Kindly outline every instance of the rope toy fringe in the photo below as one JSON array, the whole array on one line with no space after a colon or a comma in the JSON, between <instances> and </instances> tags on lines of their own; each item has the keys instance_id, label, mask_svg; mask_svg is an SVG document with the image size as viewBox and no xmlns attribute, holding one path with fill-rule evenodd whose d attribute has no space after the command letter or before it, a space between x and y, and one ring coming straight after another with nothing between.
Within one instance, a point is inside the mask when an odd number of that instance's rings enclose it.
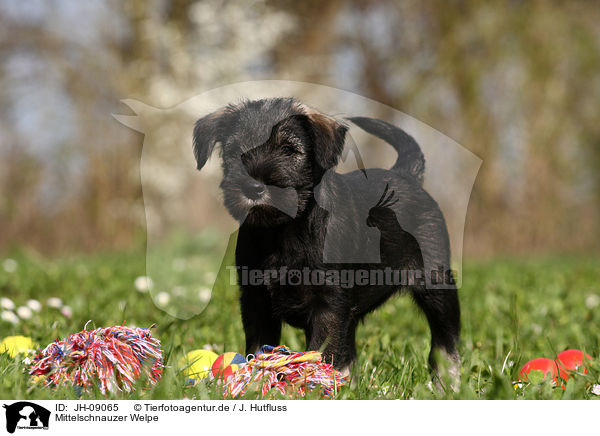
<instances>
[{"instance_id":1,"label":"rope toy fringe","mask_svg":"<svg viewBox=\"0 0 600 436\"><path fill-rule=\"evenodd\" d=\"M136 381L143 374L152 386L161 379L163 364L163 358L159 340L151 337L151 330L155 325L148 328L133 328L118 326L86 330L70 335L64 340L52 342L33 358L29 374L36 379L41 377L46 386L57 386L69 384L85 389L90 388L96 381L101 393L121 391L130 392L134 390Z\"/></svg>"},{"instance_id":2,"label":"rope toy fringe","mask_svg":"<svg viewBox=\"0 0 600 436\"><path fill-rule=\"evenodd\" d=\"M281 393L295 393L302 396L320 386L324 396L331 396L337 394L337 389L346 383L348 378L342 376L340 372L334 369L332 365L322 362L321 353L317 351L295 352L282 345L275 347L265 345L257 355L233 375L226 384L224 390L224 396L238 397L246 392L250 385L257 382L262 383L261 391L264 398L271 389L275 389Z\"/></svg>"}]
</instances>

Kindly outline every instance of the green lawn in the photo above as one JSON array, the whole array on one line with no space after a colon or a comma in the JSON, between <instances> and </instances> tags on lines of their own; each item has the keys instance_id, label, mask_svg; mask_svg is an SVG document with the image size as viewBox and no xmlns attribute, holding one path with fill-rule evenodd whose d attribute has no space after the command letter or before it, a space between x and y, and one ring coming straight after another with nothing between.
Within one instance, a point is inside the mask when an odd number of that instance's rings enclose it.
<instances>
[{"instance_id":1,"label":"green lawn","mask_svg":"<svg viewBox=\"0 0 600 436\"><path fill-rule=\"evenodd\" d=\"M367 319L357 333L359 376L353 386L342 387L337 399L418 399L441 398L472 399L560 398L599 398L591 392L594 385L600 383L600 365L594 364L587 374L574 377L565 390L544 383L515 389L513 383L521 366L528 360L538 357L554 358L557 353L567 348L579 348L597 358L600 350L600 276L599 259L555 258L529 260L500 260L465 263L460 297L462 306L462 379L459 392L440 392L432 390L426 360L429 347L429 332L425 321L408 296L395 297ZM144 327L156 323L155 336L161 340L167 365L162 380L154 389L140 389L133 395L117 394L117 398L178 399L222 399L222 388L211 381L188 386L178 364L179 359L188 351L212 344L216 352L233 351L243 352L243 336L235 287L220 286L213 294L210 302L200 314L188 320L175 319L155 306L149 294L139 292L134 285L135 278L145 275L144 251L134 253L109 253L68 257L52 260L21 252L10 255L18 263L14 272L6 272L0 259L0 297L10 298L17 306L25 305L28 299L40 300L43 308L28 319L21 319L15 324L0 320L0 339L10 335L28 335L40 346L83 329L88 319L97 327L126 323ZM0 398L39 399L78 398L75 389L65 387L54 390L30 384L22 359L2 354L0 358ZM196 268L194 263L215 264L216 255L210 256L211 243L200 239L189 239L186 243L205 245L207 258L182 259L177 269ZM303 333L286 326L281 341L293 349L302 349L304 345ZM49 297L58 297L73 310L71 318L46 303ZM91 392L83 397L103 398L99 392ZM244 398L259 398L259 394L251 391Z\"/></svg>"}]
</instances>

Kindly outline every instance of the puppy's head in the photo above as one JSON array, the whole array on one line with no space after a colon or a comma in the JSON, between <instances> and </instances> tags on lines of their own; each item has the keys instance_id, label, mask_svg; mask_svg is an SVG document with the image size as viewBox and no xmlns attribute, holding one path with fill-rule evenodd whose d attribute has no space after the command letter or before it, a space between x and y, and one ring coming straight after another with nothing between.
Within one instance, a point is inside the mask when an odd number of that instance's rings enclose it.
<instances>
[{"instance_id":1,"label":"puppy's head","mask_svg":"<svg viewBox=\"0 0 600 436\"><path fill-rule=\"evenodd\" d=\"M245 102L237 105L231 105L197 120L194 131L194 152L199 170L203 167L216 145L220 143L224 175L221 184L225 205L234 218L247 225L267 227L284 223L303 213L313 197L313 187L319 183L325 171L336 165L343 149L347 127L330 117L320 113L290 98L279 98Z\"/></svg>"}]
</instances>

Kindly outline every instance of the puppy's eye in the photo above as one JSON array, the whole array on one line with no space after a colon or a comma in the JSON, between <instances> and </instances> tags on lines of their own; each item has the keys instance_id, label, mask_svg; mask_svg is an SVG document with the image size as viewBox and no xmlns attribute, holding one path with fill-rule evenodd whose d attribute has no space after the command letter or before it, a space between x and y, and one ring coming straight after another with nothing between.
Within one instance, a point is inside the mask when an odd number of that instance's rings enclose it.
<instances>
[{"instance_id":1,"label":"puppy's eye","mask_svg":"<svg viewBox=\"0 0 600 436\"><path fill-rule=\"evenodd\" d=\"M296 154L298 151L295 146L289 143L284 143L281 148L284 153L289 155Z\"/></svg>"}]
</instances>

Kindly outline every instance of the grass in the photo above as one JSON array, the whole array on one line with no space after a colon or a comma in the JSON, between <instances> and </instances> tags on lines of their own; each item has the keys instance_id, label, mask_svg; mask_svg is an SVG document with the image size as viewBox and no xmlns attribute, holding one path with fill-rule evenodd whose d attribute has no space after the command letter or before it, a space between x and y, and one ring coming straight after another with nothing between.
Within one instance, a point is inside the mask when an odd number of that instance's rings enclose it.
<instances>
[{"instance_id":1,"label":"grass","mask_svg":"<svg viewBox=\"0 0 600 436\"><path fill-rule=\"evenodd\" d=\"M523 363L537 357L553 357L566 348L579 348L598 359L600 347L600 271L597 259L579 259L555 257L529 260L498 259L491 261L465 261L460 297L462 308L462 374L459 392L432 390L426 362L429 345L429 331L425 320L407 296L395 297L370 316L358 330L358 376L356 382L341 389L337 399L572 399L600 398L592 393L594 385L600 384L600 365L593 363L587 374L575 375L564 389L554 388L547 382L515 389L513 384ZM42 310L14 324L0 320L0 338L11 335L28 335L40 346L82 329L88 319L97 327L126 323L142 327L159 324L153 334L162 341L166 364L162 381L151 389L139 389L133 394L117 394L110 398L179 399L222 399L222 389L213 380L188 386L178 362L186 352L210 344L217 353L244 350L236 288L218 285L210 301L201 313L187 320L176 319L156 306L149 293L140 293L134 286L135 278L145 275L145 256L143 252L113 253L67 257L50 260L34 254L21 252L12 254L18 265L14 272L5 272L0 261L0 296L10 298L18 307L30 299L42 301ZM23 356L13 358L0 353L0 399L50 399L105 398L95 390L78 397L74 388L62 387L54 390L31 384L22 362ZM180 250L186 257L178 260L177 270L189 271L216 262L214 238L201 235L196 238L187 238L184 245L203 248L200 256ZM304 345L303 333L286 325L281 341L293 349L302 349ZM58 297L73 309L70 319L45 303L49 297ZM199 283L211 281L210 273L197 274ZM244 398L260 399L259 393L249 391ZM309 398L319 398L314 392Z\"/></svg>"}]
</instances>

